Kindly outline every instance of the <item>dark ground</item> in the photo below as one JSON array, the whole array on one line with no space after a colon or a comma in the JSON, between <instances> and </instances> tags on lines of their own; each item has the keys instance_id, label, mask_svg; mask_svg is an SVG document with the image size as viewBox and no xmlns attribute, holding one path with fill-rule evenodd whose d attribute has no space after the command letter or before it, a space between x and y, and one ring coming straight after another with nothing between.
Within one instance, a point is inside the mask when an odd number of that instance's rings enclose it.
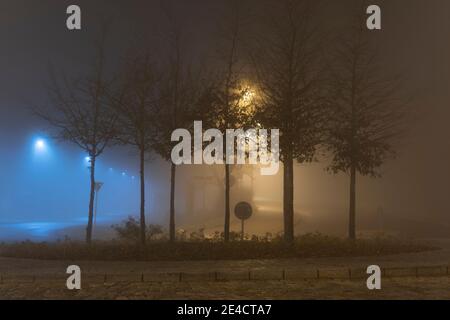
<instances>
[{"instance_id":1,"label":"dark ground","mask_svg":"<svg viewBox=\"0 0 450 320\"><path fill-rule=\"evenodd\" d=\"M377 257L335 258L319 258L271 260L223 261L157 262L79 262L82 272L82 290L75 292L65 289L66 267L77 262L46 261L22 259L0 258L0 272L4 278L0 286L0 298L7 299L191 299L366 299L450 299L450 278L444 274L431 276L422 274L417 277L412 275L404 277L392 276L382 278L382 291L368 291L365 278L355 279L289 279L291 274L301 272L313 274L319 268L321 273L344 272L349 268L365 268L369 265L376 264L383 268L405 268L426 267L450 265L450 240L433 240L433 244L439 246L442 250ZM181 272L188 274L217 272L228 273L245 273L251 270L252 274L270 274L279 275L283 268L287 274L287 280L252 280L208 281L200 279L177 281L177 274ZM173 274L175 278L163 278L159 274ZM139 282L141 273L145 273L146 282ZM105 283L104 274L108 275Z\"/></svg>"}]
</instances>

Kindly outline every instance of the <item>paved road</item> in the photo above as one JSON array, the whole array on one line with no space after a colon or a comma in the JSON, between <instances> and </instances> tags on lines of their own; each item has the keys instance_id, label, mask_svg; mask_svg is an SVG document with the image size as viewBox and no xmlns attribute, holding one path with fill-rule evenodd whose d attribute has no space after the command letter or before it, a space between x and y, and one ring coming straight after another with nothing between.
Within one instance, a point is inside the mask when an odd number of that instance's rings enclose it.
<instances>
[{"instance_id":1,"label":"paved road","mask_svg":"<svg viewBox=\"0 0 450 320\"><path fill-rule=\"evenodd\" d=\"M365 285L365 281L331 280L281 281L252 281L244 282L240 281L220 282L191 282L171 283L167 282L157 283L129 283L123 282L100 284L83 284L81 291L70 291L66 289L63 281L7 284L0 284L0 298L5 299L221 299L358 299L450 299L450 277L418 278L412 278L382 279L382 289L378 291L369 291Z\"/></svg>"},{"instance_id":2,"label":"paved road","mask_svg":"<svg viewBox=\"0 0 450 320\"><path fill-rule=\"evenodd\" d=\"M65 289L65 269L70 264L79 264L84 275L95 274L125 275L138 280L141 273L150 274L187 272L185 273L232 272L251 270L255 272L277 273L284 268L288 273L314 270L318 268L322 270L337 268L364 268L371 264L378 264L383 268L450 265L450 240L433 240L432 244L440 246L442 250L377 257L335 258L318 258L274 260L161 262L77 262L45 261L21 259L0 258L0 273L8 278L12 275L28 279L25 281L4 281L0 286L0 298L66 298L111 299L259 299L267 298L274 299L367 298L378 299L388 298L413 299L450 299L450 278L445 276L441 277L409 277L383 279L383 290L374 293L367 290L364 279L354 280L302 280L274 281L237 281L215 282L195 281L169 282L162 279L158 282L121 281L97 279L97 281L88 281L84 277L83 290L75 293ZM60 278L57 280L37 280L33 283L30 274L39 277Z\"/></svg>"}]
</instances>

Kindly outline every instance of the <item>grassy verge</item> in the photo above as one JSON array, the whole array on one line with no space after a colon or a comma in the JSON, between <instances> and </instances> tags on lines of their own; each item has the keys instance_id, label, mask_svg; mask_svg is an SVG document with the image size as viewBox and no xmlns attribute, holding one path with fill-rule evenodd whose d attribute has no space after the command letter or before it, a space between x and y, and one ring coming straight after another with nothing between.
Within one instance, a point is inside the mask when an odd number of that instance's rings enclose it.
<instances>
[{"instance_id":1,"label":"grassy verge","mask_svg":"<svg viewBox=\"0 0 450 320\"><path fill-rule=\"evenodd\" d=\"M317 234L307 234L296 238L294 244L287 244L280 240L264 241L258 240L225 242L208 240L194 241L182 241L174 243L169 243L165 241L150 241L145 248L132 244L118 241L102 242L95 242L90 247L83 243L69 241L54 243L35 243L27 241L19 243L0 245L0 255L4 257L56 260L102 260L111 261L115 260L130 261L220 260L272 259L322 257L373 256L417 252L438 249L424 244L391 238L384 238L364 239L353 241L345 239Z\"/></svg>"}]
</instances>

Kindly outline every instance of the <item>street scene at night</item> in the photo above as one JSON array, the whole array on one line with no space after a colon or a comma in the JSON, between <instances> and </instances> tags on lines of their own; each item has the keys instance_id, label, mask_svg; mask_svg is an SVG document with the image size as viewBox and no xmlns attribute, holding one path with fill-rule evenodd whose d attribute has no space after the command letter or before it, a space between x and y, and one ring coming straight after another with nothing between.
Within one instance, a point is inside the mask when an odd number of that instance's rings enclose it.
<instances>
[{"instance_id":1,"label":"street scene at night","mask_svg":"<svg viewBox=\"0 0 450 320\"><path fill-rule=\"evenodd\" d=\"M450 300L450 203L448 199L450 151L448 147L450 106L450 2L443 0L420 1L308 0L120 0L62 1L0 0L0 220L0 300L160 300L181 301L173 307L172 316L219 317L207 302L223 307L222 316L251 315L266 318L281 311L283 301L320 300ZM266 303L244 304L252 300ZM193 305L201 300L205 307Z\"/></svg>"}]
</instances>

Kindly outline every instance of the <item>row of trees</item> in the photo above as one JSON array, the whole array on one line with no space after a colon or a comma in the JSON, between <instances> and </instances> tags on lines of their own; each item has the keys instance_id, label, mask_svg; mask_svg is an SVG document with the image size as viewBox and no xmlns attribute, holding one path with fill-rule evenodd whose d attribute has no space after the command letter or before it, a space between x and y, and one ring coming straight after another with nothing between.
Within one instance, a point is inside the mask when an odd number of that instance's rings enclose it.
<instances>
[{"instance_id":1,"label":"row of trees","mask_svg":"<svg viewBox=\"0 0 450 320\"><path fill-rule=\"evenodd\" d=\"M283 165L283 208L285 241L292 242L294 237L294 162L305 163L313 161L320 150L327 150L331 157L330 171L350 174L349 238L355 239L355 211L356 175L378 175L377 170L393 152L392 141L399 134L405 115L395 99L394 80L381 74L378 59L365 26L364 9L359 10L329 55L325 53L322 37L313 18L317 10L312 0L289 0L258 2L262 13L257 15L246 2L234 0L228 2L216 38L220 54L216 62L200 67L189 58L190 52L184 42L183 28L169 7L162 10L169 24L165 34L165 54L156 56L145 50L134 50L126 56L122 67L112 72L105 72L104 32L99 43L95 63L90 76L75 80L54 75L50 92L52 111L38 113L56 128L60 138L73 142L90 155L91 188L86 242L91 243L95 179L95 163L106 147L116 143L134 146L139 152L140 176L140 218L141 242L144 246L146 240L145 201L145 157L153 151L169 162L172 146L170 135L177 128L190 128L194 120L202 120L207 128L216 128L222 131L255 126L280 129L280 154ZM230 165L224 164L224 240L228 242L230 233ZM175 241L175 201L176 167L172 162L170 174L170 205L169 232L171 241ZM249 82L256 93L255 98L248 102Z\"/></svg>"}]
</instances>

